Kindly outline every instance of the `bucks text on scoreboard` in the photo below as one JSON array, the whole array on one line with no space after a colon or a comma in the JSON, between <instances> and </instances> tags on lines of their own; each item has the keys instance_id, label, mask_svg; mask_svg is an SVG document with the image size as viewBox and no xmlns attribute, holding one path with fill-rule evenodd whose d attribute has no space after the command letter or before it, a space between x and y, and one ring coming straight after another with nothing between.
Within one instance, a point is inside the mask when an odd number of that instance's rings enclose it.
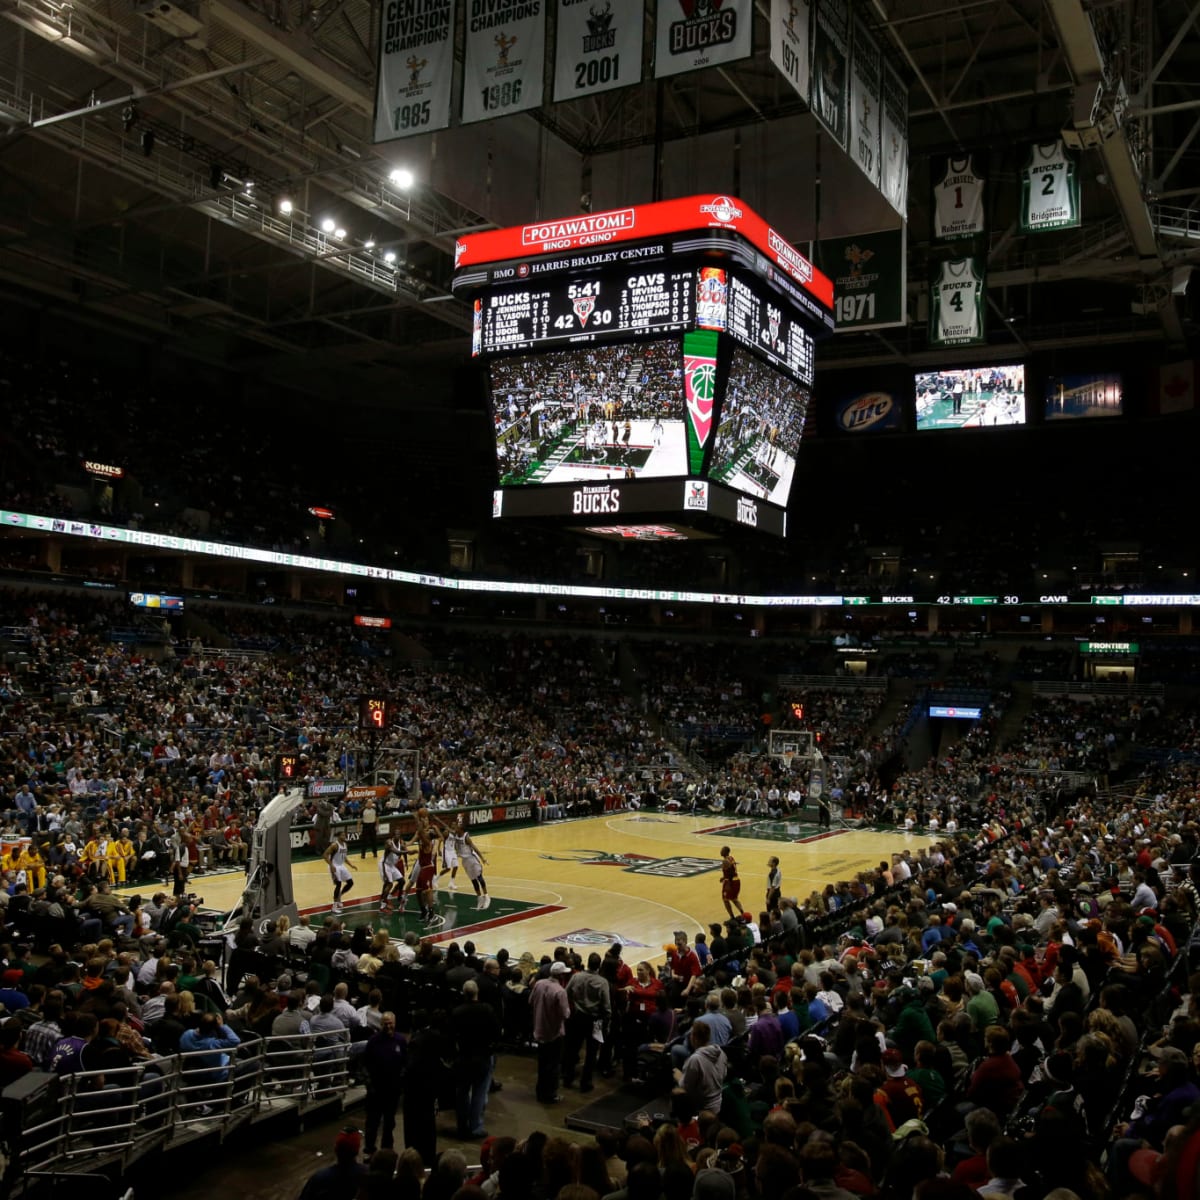
<instances>
[{"instance_id":1,"label":"bucks text on scoreboard","mask_svg":"<svg viewBox=\"0 0 1200 1200\"><path fill-rule=\"evenodd\" d=\"M584 343L614 337L678 331L689 327L694 319L694 271L650 267L589 277L541 279L531 285L497 288L475 300L475 333L472 349L475 355L510 351L559 342Z\"/></svg>"}]
</instances>

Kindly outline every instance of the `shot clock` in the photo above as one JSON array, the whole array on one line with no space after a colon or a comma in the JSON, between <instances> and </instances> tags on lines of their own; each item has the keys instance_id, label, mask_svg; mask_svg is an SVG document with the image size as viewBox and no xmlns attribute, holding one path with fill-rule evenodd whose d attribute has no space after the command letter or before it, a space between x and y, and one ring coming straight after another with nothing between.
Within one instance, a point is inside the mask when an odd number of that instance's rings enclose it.
<instances>
[{"instance_id":1,"label":"shot clock","mask_svg":"<svg viewBox=\"0 0 1200 1200\"><path fill-rule=\"evenodd\" d=\"M387 729L391 720L391 702L385 698L376 696L364 696L359 698L359 730L381 732Z\"/></svg>"}]
</instances>

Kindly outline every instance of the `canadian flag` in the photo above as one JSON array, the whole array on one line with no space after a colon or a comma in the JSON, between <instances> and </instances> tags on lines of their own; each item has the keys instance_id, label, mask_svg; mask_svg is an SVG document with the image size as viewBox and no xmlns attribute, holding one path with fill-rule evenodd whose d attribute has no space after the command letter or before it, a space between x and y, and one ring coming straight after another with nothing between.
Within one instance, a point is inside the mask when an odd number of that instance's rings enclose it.
<instances>
[{"instance_id":1,"label":"canadian flag","mask_svg":"<svg viewBox=\"0 0 1200 1200\"><path fill-rule=\"evenodd\" d=\"M1195 406L1195 361L1189 359L1161 366L1158 371L1159 383L1158 389L1159 413L1164 415L1192 410Z\"/></svg>"}]
</instances>

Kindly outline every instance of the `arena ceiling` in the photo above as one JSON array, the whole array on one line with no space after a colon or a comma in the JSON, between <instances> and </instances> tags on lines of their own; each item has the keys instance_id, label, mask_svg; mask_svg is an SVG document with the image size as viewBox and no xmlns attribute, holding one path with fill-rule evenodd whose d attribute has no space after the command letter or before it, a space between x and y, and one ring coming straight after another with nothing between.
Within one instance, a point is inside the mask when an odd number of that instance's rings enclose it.
<instances>
[{"instance_id":1,"label":"arena ceiling","mask_svg":"<svg viewBox=\"0 0 1200 1200\"><path fill-rule=\"evenodd\" d=\"M446 400L448 378L467 350L468 314L447 292L455 237L465 231L696 191L732 191L796 241L883 228L896 219L836 148L819 154L815 123L768 60L766 20L756 21L754 57L732 66L654 82L647 67L642 85L513 117L376 147L370 142L379 4L364 0L181 0L169 6L149 0L0 0L0 284L9 295L72 311L213 362L231 363L275 382L319 390L344 389L418 410ZM1200 4L1185 0L862 0L910 87L909 328L838 338L821 350L820 367L921 359L920 293L929 251L929 156L961 148L988 153L994 195L1016 194L1017 152L1069 124L1076 97L1101 95L1114 120L1101 146L1083 152L1083 228L1059 235L1022 236L1012 200L994 204L988 255L994 340L1024 350L1127 339L1180 347L1190 339L1186 268L1200 257ZM317 234L326 219L346 233L341 239ZM412 172L412 186L392 180L396 170Z\"/></svg>"}]
</instances>

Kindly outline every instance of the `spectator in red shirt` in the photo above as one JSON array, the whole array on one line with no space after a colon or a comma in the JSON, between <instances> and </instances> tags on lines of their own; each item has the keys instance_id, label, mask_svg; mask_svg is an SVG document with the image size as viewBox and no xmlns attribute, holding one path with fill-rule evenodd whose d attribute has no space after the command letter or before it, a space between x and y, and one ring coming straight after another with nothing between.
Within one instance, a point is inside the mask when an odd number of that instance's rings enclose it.
<instances>
[{"instance_id":1,"label":"spectator in red shirt","mask_svg":"<svg viewBox=\"0 0 1200 1200\"><path fill-rule=\"evenodd\" d=\"M1001 1134L1001 1126L994 1113L986 1108L979 1108L966 1114L965 1122L968 1144L972 1152L972 1156L958 1163L952 1174L952 1182L964 1184L978 1190L993 1177L987 1163L987 1149Z\"/></svg>"},{"instance_id":2,"label":"spectator in red shirt","mask_svg":"<svg viewBox=\"0 0 1200 1200\"><path fill-rule=\"evenodd\" d=\"M1024 1090L1020 1069L1011 1054L1011 1036L1003 1026L993 1025L987 1028L984 1035L986 1056L972 1076L967 1092L967 1099L979 1106L986 1107L1002 1119L1010 1115L1015 1109Z\"/></svg>"},{"instance_id":3,"label":"spectator in red shirt","mask_svg":"<svg viewBox=\"0 0 1200 1200\"><path fill-rule=\"evenodd\" d=\"M687 934L683 931L675 931L674 936L674 946L667 950L668 965L671 971L673 999L677 1001L696 989L697 981L702 973L700 961L694 949L689 946Z\"/></svg>"},{"instance_id":4,"label":"spectator in red shirt","mask_svg":"<svg viewBox=\"0 0 1200 1200\"><path fill-rule=\"evenodd\" d=\"M35 1068L30 1057L17 1049L23 1026L20 1020L14 1017L0 1025L0 1091Z\"/></svg>"}]
</instances>

